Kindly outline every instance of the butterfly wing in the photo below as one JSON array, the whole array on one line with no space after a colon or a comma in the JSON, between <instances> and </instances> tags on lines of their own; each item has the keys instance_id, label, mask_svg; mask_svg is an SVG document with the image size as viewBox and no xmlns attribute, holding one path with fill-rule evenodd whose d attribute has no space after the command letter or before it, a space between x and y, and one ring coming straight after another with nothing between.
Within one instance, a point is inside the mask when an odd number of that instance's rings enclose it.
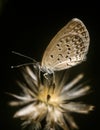
<instances>
[{"instance_id":1,"label":"butterfly wing","mask_svg":"<svg viewBox=\"0 0 100 130\"><path fill-rule=\"evenodd\" d=\"M51 70L60 70L67 69L80 63L86 59L86 55L88 51L89 45L90 40L88 31L85 26L83 22L80 20L76 18L73 19L59 31L51 41L47 47L45 51L43 56L41 65Z\"/></svg>"}]
</instances>

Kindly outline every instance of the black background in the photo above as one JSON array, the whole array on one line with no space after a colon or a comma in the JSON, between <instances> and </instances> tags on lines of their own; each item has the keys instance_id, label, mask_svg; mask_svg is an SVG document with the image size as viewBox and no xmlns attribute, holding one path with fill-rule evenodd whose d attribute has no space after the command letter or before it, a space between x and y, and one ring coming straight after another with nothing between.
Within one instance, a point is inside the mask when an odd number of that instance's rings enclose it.
<instances>
[{"instance_id":1,"label":"black background","mask_svg":"<svg viewBox=\"0 0 100 130\"><path fill-rule=\"evenodd\" d=\"M11 65L21 64L26 62L30 62L23 58L16 56L11 53L12 50L22 53L36 59L37 61L41 61L42 56L45 49L48 44L55 34L71 19L76 17L82 20L86 26L90 34L90 47L88 55L88 59L84 70L90 79L92 79L91 85L95 93L89 98L89 102L94 104L96 106L95 111L87 116L80 116L77 120L81 130L89 130L87 129L96 130L99 125L99 118L100 114L99 110L100 106L100 70L100 43L100 24L100 19L98 3L94 2L88 3L84 1L77 2L61 1L54 2L50 1L45 2L41 1L37 1L31 2L33 1L8 0L10 1L4 0L0 0L0 12L1 22L0 29L1 33L0 42L1 43L0 48L0 75L1 75L0 82L0 130L4 130L8 129L11 130L15 129L16 130L21 129L19 120L12 119L12 115L15 109L10 108L7 104L10 98L4 92L17 91L15 89L14 80L16 79L17 71L10 68Z\"/></svg>"}]
</instances>

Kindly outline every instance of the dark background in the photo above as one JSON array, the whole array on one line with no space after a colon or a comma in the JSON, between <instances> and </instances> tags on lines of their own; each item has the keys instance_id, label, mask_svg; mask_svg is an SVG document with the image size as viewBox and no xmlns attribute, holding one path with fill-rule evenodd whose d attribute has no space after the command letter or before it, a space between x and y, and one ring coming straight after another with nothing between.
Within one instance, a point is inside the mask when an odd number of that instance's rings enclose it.
<instances>
[{"instance_id":1,"label":"dark background","mask_svg":"<svg viewBox=\"0 0 100 130\"><path fill-rule=\"evenodd\" d=\"M11 52L13 50L22 53L31 57L37 60L37 61L41 61L42 56L45 49L48 44L55 34L70 20L75 17L76 17L82 20L86 26L90 34L90 48L88 54L88 59L86 63L85 68L83 66L82 70L87 74L89 79L91 79L91 86L94 92L90 98L89 96L89 102L96 106L95 111L87 116L80 116L77 120L81 130L95 130L99 127L100 105L100 62L100 42L100 17L98 3L88 3L84 1L77 2L61 1L54 2L50 1L44 2L38 1L30 2L32 1L9 0L0 0L0 16L1 20L0 29L1 33L0 36L0 66L1 64L0 71L1 76L0 81L0 130L5 130L7 129L12 130L16 130L21 129L19 120L12 119L13 112L17 109L13 109L8 106L7 103L10 99L10 97L4 93L7 92L14 91L18 91L14 89L16 88L13 80L16 80L17 71L10 68L11 65L16 65L28 62L25 58L13 55Z\"/></svg>"}]
</instances>

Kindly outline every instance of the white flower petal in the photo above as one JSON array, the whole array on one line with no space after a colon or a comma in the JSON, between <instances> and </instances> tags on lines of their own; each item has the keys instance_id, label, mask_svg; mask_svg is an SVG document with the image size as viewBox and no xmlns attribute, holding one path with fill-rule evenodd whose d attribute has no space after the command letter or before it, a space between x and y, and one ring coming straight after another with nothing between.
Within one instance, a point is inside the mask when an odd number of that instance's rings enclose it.
<instances>
[{"instance_id":1,"label":"white flower petal","mask_svg":"<svg viewBox=\"0 0 100 130\"><path fill-rule=\"evenodd\" d=\"M61 105L62 108L70 112L84 113L84 114L89 112L89 111L93 110L93 106L84 104L83 103L71 102L70 103Z\"/></svg>"},{"instance_id":2,"label":"white flower petal","mask_svg":"<svg viewBox=\"0 0 100 130\"><path fill-rule=\"evenodd\" d=\"M37 110L36 109L36 108L34 104L30 104L32 105L29 105L21 109L15 113L14 117L17 117L26 116L31 113Z\"/></svg>"},{"instance_id":3,"label":"white flower petal","mask_svg":"<svg viewBox=\"0 0 100 130\"><path fill-rule=\"evenodd\" d=\"M83 78L84 75L83 74L79 74L78 76L65 86L63 88L61 93L62 93L69 90L70 89Z\"/></svg>"},{"instance_id":4,"label":"white flower petal","mask_svg":"<svg viewBox=\"0 0 100 130\"><path fill-rule=\"evenodd\" d=\"M36 76L31 69L30 69L27 65L26 70L28 73L32 78L34 80L37 82L37 77Z\"/></svg>"}]
</instances>

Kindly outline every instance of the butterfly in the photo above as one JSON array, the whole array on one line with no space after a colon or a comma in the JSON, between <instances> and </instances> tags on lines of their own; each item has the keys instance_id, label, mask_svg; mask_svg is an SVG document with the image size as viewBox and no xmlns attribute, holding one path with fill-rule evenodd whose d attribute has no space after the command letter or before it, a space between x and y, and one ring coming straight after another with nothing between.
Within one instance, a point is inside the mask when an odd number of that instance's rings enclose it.
<instances>
[{"instance_id":1,"label":"butterfly","mask_svg":"<svg viewBox=\"0 0 100 130\"><path fill-rule=\"evenodd\" d=\"M83 22L79 19L78 18L74 18L68 22L53 38L50 42L43 54L42 60L39 66L40 70L45 72L45 74L55 73L53 72L63 70L65 69L68 69L78 64L79 64L85 60L86 60L86 56L88 52L90 40L89 33L86 27Z\"/></svg>"}]
</instances>

